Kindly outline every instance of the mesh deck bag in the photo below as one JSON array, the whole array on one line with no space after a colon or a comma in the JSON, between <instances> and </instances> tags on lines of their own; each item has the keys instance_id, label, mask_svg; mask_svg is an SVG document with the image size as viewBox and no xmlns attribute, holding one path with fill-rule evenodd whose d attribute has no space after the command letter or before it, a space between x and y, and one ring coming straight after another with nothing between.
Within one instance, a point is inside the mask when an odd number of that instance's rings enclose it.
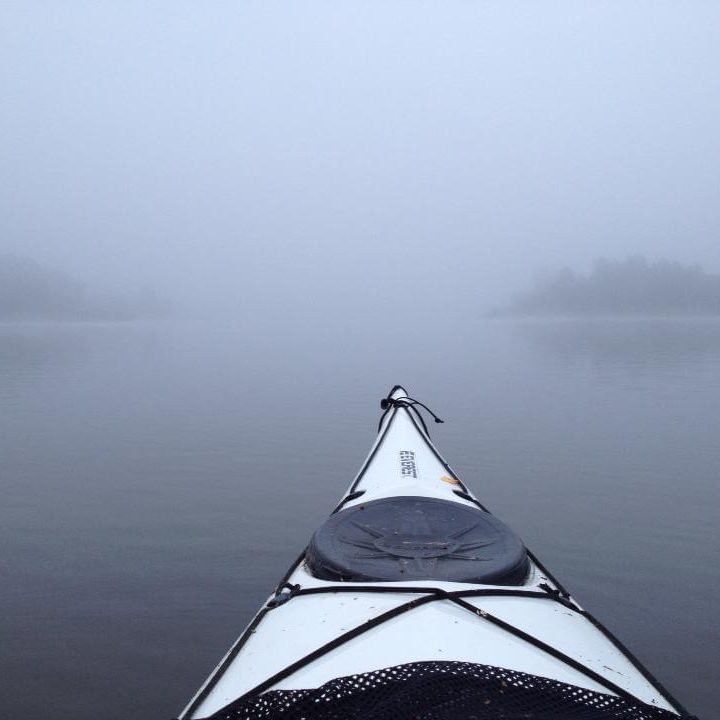
<instances>
[{"instance_id":1,"label":"mesh deck bag","mask_svg":"<svg viewBox=\"0 0 720 720\"><path fill-rule=\"evenodd\" d=\"M335 679L318 688L268 691L261 695L237 700L211 716L210 720L677 720L678 715L640 702L632 703L615 696L516 671L478 664L458 662L417 662Z\"/></svg>"}]
</instances>

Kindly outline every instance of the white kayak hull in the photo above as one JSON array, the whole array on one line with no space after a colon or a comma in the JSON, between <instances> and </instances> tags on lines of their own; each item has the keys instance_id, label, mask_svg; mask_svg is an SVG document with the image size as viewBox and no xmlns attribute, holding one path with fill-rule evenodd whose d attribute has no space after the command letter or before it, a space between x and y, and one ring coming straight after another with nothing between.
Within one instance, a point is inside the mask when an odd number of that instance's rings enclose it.
<instances>
[{"instance_id":1,"label":"white kayak hull","mask_svg":"<svg viewBox=\"0 0 720 720\"><path fill-rule=\"evenodd\" d=\"M492 666L546 678L599 693L628 697L680 716L683 709L616 640L583 610L531 553L524 579L513 586L413 578L388 582L342 581L318 578L302 555L259 613L184 710L179 719L207 718L244 696L275 690L318 688L334 679L417 662L460 662ZM339 506L342 512L388 498L423 498L454 503L480 512L481 505L434 448L418 410L401 399L407 396L403 388L396 387L373 448Z\"/></svg>"}]
</instances>

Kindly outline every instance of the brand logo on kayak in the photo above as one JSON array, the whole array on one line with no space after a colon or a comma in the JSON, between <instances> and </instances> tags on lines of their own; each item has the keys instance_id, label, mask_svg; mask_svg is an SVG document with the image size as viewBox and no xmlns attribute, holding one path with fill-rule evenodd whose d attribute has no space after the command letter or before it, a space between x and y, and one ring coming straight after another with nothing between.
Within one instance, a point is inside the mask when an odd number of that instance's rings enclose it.
<instances>
[{"instance_id":1,"label":"brand logo on kayak","mask_svg":"<svg viewBox=\"0 0 720 720\"><path fill-rule=\"evenodd\" d=\"M412 451L400 451L399 455L400 457L401 475L405 477L411 477L416 478L418 477L416 464L415 461L415 453Z\"/></svg>"}]
</instances>

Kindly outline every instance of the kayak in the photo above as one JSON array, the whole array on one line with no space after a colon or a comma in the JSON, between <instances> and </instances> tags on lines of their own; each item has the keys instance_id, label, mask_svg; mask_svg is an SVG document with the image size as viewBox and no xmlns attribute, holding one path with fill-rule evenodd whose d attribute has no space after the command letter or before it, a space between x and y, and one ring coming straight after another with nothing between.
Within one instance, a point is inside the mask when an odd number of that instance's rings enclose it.
<instances>
[{"instance_id":1,"label":"kayak","mask_svg":"<svg viewBox=\"0 0 720 720\"><path fill-rule=\"evenodd\" d=\"M355 718L367 720L490 720L529 718L560 720L667 720L690 717L682 706L602 624L582 608L513 531L487 509L453 471L431 442L425 418L443 421L398 385L383 400L377 440L348 490L254 618L179 716L179 720L206 719L322 720Z\"/></svg>"}]
</instances>

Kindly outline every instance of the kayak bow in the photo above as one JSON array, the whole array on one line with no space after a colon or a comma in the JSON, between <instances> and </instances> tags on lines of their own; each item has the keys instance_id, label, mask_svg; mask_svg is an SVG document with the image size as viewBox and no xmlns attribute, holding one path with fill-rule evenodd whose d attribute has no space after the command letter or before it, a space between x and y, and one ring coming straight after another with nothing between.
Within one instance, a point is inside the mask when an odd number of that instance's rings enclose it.
<instances>
[{"instance_id":1,"label":"kayak bow","mask_svg":"<svg viewBox=\"0 0 720 720\"><path fill-rule=\"evenodd\" d=\"M445 720L518 718L655 720L689 717L682 707L617 639L575 601L510 528L489 512L460 480L432 444L422 412L441 422L426 406L411 398L397 385L381 403L383 411L377 439L351 487L262 608L179 717L183 720L202 719L330 720L344 718Z\"/></svg>"}]
</instances>

